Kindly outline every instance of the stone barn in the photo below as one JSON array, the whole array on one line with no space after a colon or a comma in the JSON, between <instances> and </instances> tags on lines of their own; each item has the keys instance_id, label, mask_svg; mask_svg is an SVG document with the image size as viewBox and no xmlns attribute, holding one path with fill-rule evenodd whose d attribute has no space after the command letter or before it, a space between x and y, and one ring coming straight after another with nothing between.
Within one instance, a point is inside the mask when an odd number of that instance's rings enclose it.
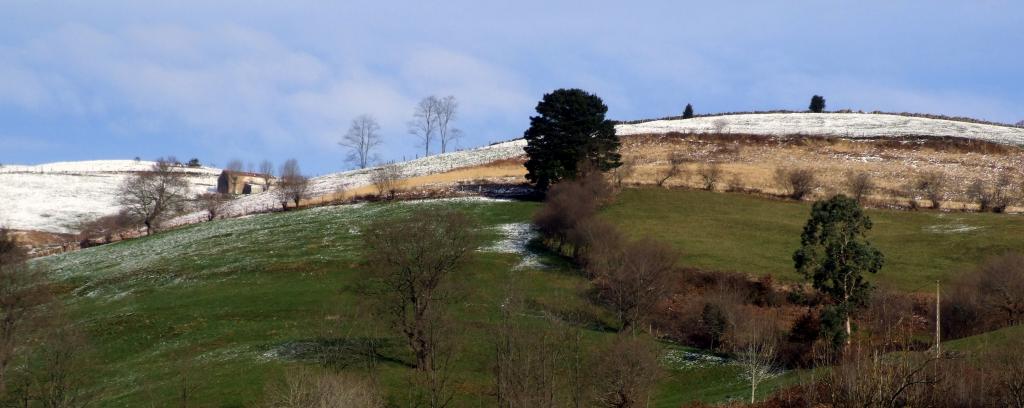
<instances>
[{"instance_id":1,"label":"stone barn","mask_svg":"<svg viewBox=\"0 0 1024 408\"><path fill-rule=\"evenodd\" d=\"M218 193L235 195L259 193L268 190L273 183L274 178L267 174L245 172L228 170L224 170L218 178L217 189Z\"/></svg>"}]
</instances>

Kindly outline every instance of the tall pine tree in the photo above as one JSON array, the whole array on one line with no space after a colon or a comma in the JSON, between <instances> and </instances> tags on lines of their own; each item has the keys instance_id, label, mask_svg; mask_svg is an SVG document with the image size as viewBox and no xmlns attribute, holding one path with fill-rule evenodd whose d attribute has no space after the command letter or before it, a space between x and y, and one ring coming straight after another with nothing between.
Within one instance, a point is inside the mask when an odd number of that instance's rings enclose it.
<instances>
[{"instance_id":1,"label":"tall pine tree","mask_svg":"<svg viewBox=\"0 0 1024 408\"><path fill-rule=\"evenodd\" d=\"M682 118L685 119L693 118L694 114L692 105L688 103L685 108L683 112Z\"/></svg>"},{"instance_id":2,"label":"tall pine tree","mask_svg":"<svg viewBox=\"0 0 1024 408\"><path fill-rule=\"evenodd\" d=\"M531 117L531 127L523 134L527 142L526 152L529 158L525 165L528 171L526 178L541 190L545 190L552 184L560 180L574 178L580 174L582 164L605 172L621 165L621 157L618 151L619 141L615 133L614 124L605 118L607 107L599 97L579 89L558 89L544 96L535 109L539 115Z\"/></svg>"}]
</instances>

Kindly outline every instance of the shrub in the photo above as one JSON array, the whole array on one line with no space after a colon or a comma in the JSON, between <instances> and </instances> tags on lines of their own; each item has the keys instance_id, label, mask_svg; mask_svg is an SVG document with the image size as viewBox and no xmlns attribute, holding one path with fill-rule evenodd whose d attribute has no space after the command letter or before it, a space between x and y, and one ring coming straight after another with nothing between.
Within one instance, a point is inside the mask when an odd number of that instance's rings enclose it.
<instances>
[{"instance_id":1,"label":"shrub","mask_svg":"<svg viewBox=\"0 0 1024 408\"><path fill-rule=\"evenodd\" d=\"M677 152L673 152L667 157L668 166L658 176L656 183L657 186L662 187L669 179L683 175L683 166L686 161L685 157Z\"/></svg>"},{"instance_id":2,"label":"shrub","mask_svg":"<svg viewBox=\"0 0 1024 408\"><path fill-rule=\"evenodd\" d=\"M619 334L607 348L599 353L599 359L594 368L595 388L595 405L599 407L622 408L638 408L646 406L655 384L661 375L658 359L659 353L657 345L645 338Z\"/></svg>"},{"instance_id":3,"label":"shrub","mask_svg":"<svg viewBox=\"0 0 1024 408\"><path fill-rule=\"evenodd\" d=\"M974 181L967 191L967 196L979 205L979 211L983 212L990 211L998 213L1004 212L1007 207L1014 201L1012 190L1012 181L1006 174L1002 174L995 182L987 182L980 179Z\"/></svg>"},{"instance_id":4,"label":"shrub","mask_svg":"<svg viewBox=\"0 0 1024 408\"><path fill-rule=\"evenodd\" d=\"M871 178L870 174L865 172L858 172L856 173L851 171L846 173L846 184L848 192L852 198L861 203L863 203L864 198L871 194L875 187L874 181Z\"/></svg>"},{"instance_id":5,"label":"shrub","mask_svg":"<svg viewBox=\"0 0 1024 408\"><path fill-rule=\"evenodd\" d=\"M717 163L703 164L698 171L698 173L701 178L704 189L713 192L722 175L722 171L721 166Z\"/></svg>"},{"instance_id":6,"label":"shrub","mask_svg":"<svg viewBox=\"0 0 1024 408\"><path fill-rule=\"evenodd\" d=\"M919 175L914 186L915 191L927 198L932 204L931 208L936 209L940 208L941 204L945 197L946 182L946 175L940 171L926 171Z\"/></svg>"},{"instance_id":7,"label":"shrub","mask_svg":"<svg viewBox=\"0 0 1024 408\"><path fill-rule=\"evenodd\" d=\"M558 183L552 186L547 193L544 204L534 215L533 222L544 238L555 244L560 253L565 244L570 244L570 232L584 221L592 218L600 207L610 201L613 196L614 191L599 172L590 172L577 179Z\"/></svg>"},{"instance_id":8,"label":"shrub","mask_svg":"<svg viewBox=\"0 0 1024 408\"><path fill-rule=\"evenodd\" d=\"M284 378L268 384L266 388L266 397L262 406L268 408L340 407L363 408L376 408L386 406L386 400L373 382L355 377L350 374L340 374L308 369L293 369L286 372Z\"/></svg>"},{"instance_id":9,"label":"shrub","mask_svg":"<svg viewBox=\"0 0 1024 408\"><path fill-rule=\"evenodd\" d=\"M965 273L952 285L953 289L944 296L942 304L942 329L947 338L960 338L1019 323L1024 315L1024 254L1010 253L1005 255L989 258L973 270Z\"/></svg>"},{"instance_id":10,"label":"shrub","mask_svg":"<svg viewBox=\"0 0 1024 408\"><path fill-rule=\"evenodd\" d=\"M595 279L594 284L600 299L616 313L622 323L622 331L635 331L637 326L648 319L656 305L665 298L678 255L666 245L650 239L643 239L603 251L596 251L592 254L593 260L587 265Z\"/></svg>"},{"instance_id":11,"label":"shrub","mask_svg":"<svg viewBox=\"0 0 1024 408\"><path fill-rule=\"evenodd\" d=\"M779 168L776 172L776 180L788 197L797 200L801 200L811 194L817 187L817 181L814 172L809 169L791 169Z\"/></svg>"}]
</instances>

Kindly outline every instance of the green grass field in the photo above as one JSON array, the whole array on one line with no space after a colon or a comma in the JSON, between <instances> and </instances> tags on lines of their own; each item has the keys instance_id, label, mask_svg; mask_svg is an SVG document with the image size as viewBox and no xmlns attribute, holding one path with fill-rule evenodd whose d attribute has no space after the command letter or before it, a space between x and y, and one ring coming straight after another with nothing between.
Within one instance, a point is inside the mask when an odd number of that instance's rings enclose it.
<instances>
[{"instance_id":1,"label":"green grass field","mask_svg":"<svg viewBox=\"0 0 1024 408\"><path fill-rule=\"evenodd\" d=\"M729 194L690 190L645 189L626 189L602 215L633 236L645 236L670 243L681 251L683 264L717 270L741 272L757 276L768 274L784 281L797 281L803 278L794 272L791 256L798 247L802 228L810 214L811 203L780 201L740 194ZM936 280L946 281L989 256L1013 250L1024 250L1024 217L1004 214L952 213L924 211L868 210L875 226L869 233L869 240L885 254L887 261L882 271L871 279L877 284L897 289L914 291Z\"/></svg>"},{"instance_id":2,"label":"green grass field","mask_svg":"<svg viewBox=\"0 0 1024 408\"><path fill-rule=\"evenodd\" d=\"M366 219L430 204L392 204L331 207L211 222L45 259L57 280L68 291L64 296L72 319L88 334L99 367L94 374L105 406L163 406L179 398L184 378L191 386L193 406L249 406L258 401L265 383L279 376L286 366L317 364L309 357L289 350L368 337L385 340L384 354L388 357L376 372L394 402L402 404L412 370L401 362L411 360L398 338L370 314L372 299L362 294L357 228ZM457 406L487 406L495 403L491 394L491 359L493 332L507 288L515 285L534 312L591 316L596 322L580 325L592 347L613 335L600 327L615 325L614 319L585 299L586 280L573 273L561 260L540 254L541 267L516 268L524 255L483 250L461 278L469 289L467 297L453 308L458 323ZM734 365L718 364L706 367L675 367L667 363L667 376L661 381L653 406L672 407L689 400L717 401L744 397L747 389ZM526 222L538 204L519 202L447 202L435 205L454 206L475 215L488 229L491 241L503 240L499 226Z\"/></svg>"},{"instance_id":3,"label":"green grass field","mask_svg":"<svg viewBox=\"0 0 1024 408\"><path fill-rule=\"evenodd\" d=\"M44 259L65 292L69 316L87 333L99 366L93 377L103 397L100 406L164 406L178 398L183 377L190 381L194 406L249 406L260 400L263 386L289 366L318 364L296 350L370 337L384 341L386 358L376 373L392 400L400 405L406 396L409 357L400 340L370 313L372 300L362 292L358 229L365 220L422 205L457 207L474 215L486 226L491 243L504 240L502 226L527 223L538 203L467 200L425 204L373 204L330 207L217 221L191 226L147 237ZM634 235L648 235L681 248L685 265L758 274L768 273L786 280L797 280L789 262L810 204L775 201L739 195L683 190L640 189L626 191L603 214ZM541 264L519 268L525 254L484 248L459 279L471 290L454 308L460 354L455 369L460 406L493 406L491 367L493 331L508 287L515 286L533 312L589 316L592 321L578 324L591 346L608 340L612 334L601 328L616 325L613 318L585 298L587 282L560 259L535 252ZM950 275L988 255L1024 246L1024 221L1020 216L870 211L877 225L870 236L890 260L876 282L908 290ZM666 361L667 375L661 380L652 406L673 408L688 400L721 401L746 398L748 388L730 363L678 367ZM791 372L762 385L763 392L795 379Z\"/></svg>"}]
</instances>

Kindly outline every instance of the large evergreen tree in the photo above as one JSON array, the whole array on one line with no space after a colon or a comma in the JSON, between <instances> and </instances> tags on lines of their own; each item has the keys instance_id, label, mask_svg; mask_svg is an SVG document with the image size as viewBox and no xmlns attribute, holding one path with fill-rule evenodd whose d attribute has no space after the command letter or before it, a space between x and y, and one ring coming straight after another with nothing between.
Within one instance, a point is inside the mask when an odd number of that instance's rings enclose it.
<instances>
[{"instance_id":1,"label":"large evergreen tree","mask_svg":"<svg viewBox=\"0 0 1024 408\"><path fill-rule=\"evenodd\" d=\"M836 335L835 340L848 339L852 332L851 317L855 311L865 306L870 293L870 284L864 280L865 273L877 273L884 265L884 255L866 240L866 232L872 228L872 222L855 200L843 195L838 195L828 200L815 202L810 218L804 228L801 239L801 248L793 254L796 270L812 281L814 288L830 297L834 304L827 314L832 317L824 320L833 322L837 325L845 325L844 329L831 331Z\"/></svg>"},{"instance_id":2,"label":"large evergreen tree","mask_svg":"<svg viewBox=\"0 0 1024 408\"><path fill-rule=\"evenodd\" d=\"M825 109L826 106L824 97L819 95L813 95L809 106L809 110L815 113L822 113Z\"/></svg>"},{"instance_id":3,"label":"large evergreen tree","mask_svg":"<svg viewBox=\"0 0 1024 408\"><path fill-rule=\"evenodd\" d=\"M685 108L682 116L684 120L685 119L693 118L694 114L694 113L692 105L688 103Z\"/></svg>"},{"instance_id":4,"label":"large evergreen tree","mask_svg":"<svg viewBox=\"0 0 1024 408\"><path fill-rule=\"evenodd\" d=\"M616 135L613 123L605 118L607 107L599 97L579 89L558 89L544 96L535 109L539 115L531 117L531 127L523 134L527 142L526 152L529 158L525 165L528 171L526 178L543 191L556 181L577 177L582 166L590 166L601 171L607 171L620 166L619 141Z\"/></svg>"}]
</instances>

